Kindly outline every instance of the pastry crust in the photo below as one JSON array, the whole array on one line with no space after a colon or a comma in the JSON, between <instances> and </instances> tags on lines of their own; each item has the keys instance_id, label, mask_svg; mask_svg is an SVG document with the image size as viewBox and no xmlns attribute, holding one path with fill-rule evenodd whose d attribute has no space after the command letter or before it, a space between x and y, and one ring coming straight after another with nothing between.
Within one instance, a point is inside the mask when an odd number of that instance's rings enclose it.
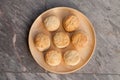
<instances>
[{"instance_id":1,"label":"pastry crust","mask_svg":"<svg viewBox=\"0 0 120 80\"><path fill-rule=\"evenodd\" d=\"M50 46L50 40L49 36L46 35L42 33L41 33L37 34L37 36L35 38L35 44L36 48L40 51L43 51L49 48Z\"/></svg>"},{"instance_id":2,"label":"pastry crust","mask_svg":"<svg viewBox=\"0 0 120 80\"><path fill-rule=\"evenodd\" d=\"M85 46L87 44L88 40L87 36L83 33L79 32L77 33L75 33L72 37L72 44L78 49Z\"/></svg>"},{"instance_id":3,"label":"pastry crust","mask_svg":"<svg viewBox=\"0 0 120 80\"><path fill-rule=\"evenodd\" d=\"M68 37L67 33L63 32L58 32L54 35L53 40L54 44L59 48L63 48L68 46L70 42L69 35Z\"/></svg>"},{"instance_id":4,"label":"pastry crust","mask_svg":"<svg viewBox=\"0 0 120 80\"><path fill-rule=\"evenodd\" d=\"M75 50L69 50L65 52L64 56L64 60L67 65L69 65L73 66L78 64L81 58L80 57L79 53Z\"/></svg>"},{"instance_id":5,"label":"pastry crust","mask_svg":"<svg viewBox=\"0 0 120 80\"><path fill-rule=\"evenodd\" d=\"M47 30L50 31L54 31L58 29L60 25L60 20L55 16L51 16L47 17L44 21L44 24Z\"/></svg>"},{"instance_id":6,"label":"pastry crust","mask_svg":"<svg viewBox=\"0 0 120 80\"><path fill-rule=\"evenodd\" d=\"M61 52L60 52L56 50L51 50L47 52L45 56L46 61L48 64L48 65L52 66L56 66L60 64L62 59L62 55Z\"/></svg>"},{"instance_id":7,"label":"pastry crust","mask_svg":"<svg viewBox=\"0 0 120 80\"><path fill-rule=\"evenodd\" d=\"M66 17L63 23L64 29L69 32L75 31L78 27L79 25L79 18L78 20L77 16L73 15L70 15Z\"/></svg>"}]
</instances>

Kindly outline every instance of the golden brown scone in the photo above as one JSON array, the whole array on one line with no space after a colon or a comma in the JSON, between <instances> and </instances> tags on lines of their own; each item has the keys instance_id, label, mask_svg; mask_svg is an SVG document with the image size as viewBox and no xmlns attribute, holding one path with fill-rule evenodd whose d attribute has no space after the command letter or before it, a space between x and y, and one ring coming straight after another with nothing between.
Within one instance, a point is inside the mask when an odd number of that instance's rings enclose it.
<instances>
[{"instance_id":1,"label":"golden brown scone","mask_svg":"<svg viewBox=\"0 0 120 80\"><path fill-rule=\"evenodd\" d=\"M46 35L42 33L41 33L37 34L37 36L35 38L35 44L36 48L40 51L43 51L49 48L50 46L50 40L49 36Z\"/></svg>"},{"instance_id":2,"label":"golden brown scone","mask_svg":"<svg viewBox=\"0 0 120 80\"><path fill-rule=\"evenodd\" d=\"M72 44L78 49L85 46L88 41L87 37L84 33L78 32L79 33L75 33L72 37Z\"/></svg>"},{"instance_id":3,"label":"golden brown scone","mask_svg":"<svg viewBox=\"0 0 120 80\"><path fill-rule=\"evenodd\" d=\"M67 33L63 32L58 32L54 35L53 40L54 44L59 48L63 48L69 45L70 41L69 36L68 37Z\"/></svg>"},{"instance_id":4,"label":"golden brown scone","mask_svg":"<svg viewBox=\"0 0 120 80\"><path fill-rule=\"evenodd\" d=\"M63 22L64 29L69 32L74 31L78 28L79 24L79 18L78 20L77 16L73 15L68 15L70 16L67 16Z\"/></svg>"},{"instance_id":5,"label":"golden brown scone","mask_svg":"<svg viewBox=\"0 0 120 80\"><path fill-rule=\"evenodd\" d=\"M60 64L62 59L62 55L61 52L60 52L56 50L51 50L47 52L45 56L46 62L51 66L56 66Z\"/></svg>"},{"instance_id":6,"label":"golden brown scone","mask_svg":"<svg viewBox=\"0 0 120 80\"><path fill-rule=\"evenodd\" d=\"M44 21L44 24L47 30L50 31L54 31L58 29L60 25L60 20L55 16L51 16L47 17Z\"/></svg>"},{"instance_id":7,"label":"golden brown scone","mask_svg":"<svg viewBox=\"0 0 120 80\"><path fill-rule=\"evenodd\" d=\"M78 64L81 58L80 57L79 53L75 50L69 50L64 53L64 57L63 57L66 64L69 65L73 66Z\"/></svg>"}]
</instances>

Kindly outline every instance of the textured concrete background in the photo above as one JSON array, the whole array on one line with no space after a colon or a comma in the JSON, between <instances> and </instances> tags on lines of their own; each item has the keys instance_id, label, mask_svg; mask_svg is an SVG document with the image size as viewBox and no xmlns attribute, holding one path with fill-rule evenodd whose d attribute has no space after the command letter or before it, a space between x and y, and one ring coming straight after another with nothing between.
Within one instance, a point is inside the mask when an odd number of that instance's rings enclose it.
<instances>
[{"instance_id":1,"label":"textured concrete background","mask_svg":"<svg viewBox=\"0 0 120 80\"><path fill-rule=\"evenodd\" d=\"M120 80L120 1L118 0L67 0L0 0L0 80L80 80L78 79L85 80ZM31 26L33 22L40 14L46 10L57 6L65 6L74 8L80 11L86 15L90 20L93 23L97 38L97 44L96 48L95 53L88 64L85 67L78 71L74 73L65 75L60 75L47 72L36 63L32 57L28 48L27 37L28 39L28 33Z\"/></svg>"}]
</instances>

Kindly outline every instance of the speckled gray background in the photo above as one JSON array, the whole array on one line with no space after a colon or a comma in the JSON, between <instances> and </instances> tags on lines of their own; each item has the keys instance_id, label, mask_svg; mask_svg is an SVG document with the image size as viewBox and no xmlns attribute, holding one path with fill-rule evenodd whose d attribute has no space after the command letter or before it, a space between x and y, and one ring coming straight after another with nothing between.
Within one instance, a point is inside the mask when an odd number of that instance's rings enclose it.
<instances>
[{"instance_id":1,"label":"speckled gray background","mask_svg":"<svg viewBox=\"0 0 120 80\"><path fill-rule=\"evenodd\" d=\"M120 80L120 0L0 0L0 80ZM75 73L63 75L54 74L49 72L47 72L36 63L32 57L29 50L27 41L29 30L33 22L40 14L46 10L57 6L65 6L74 8L80 11L86 15L90 20L93 23L97 38L97 44L96 49L93 56L88 64L83 68Z\"/></svg>"}]
</instances>

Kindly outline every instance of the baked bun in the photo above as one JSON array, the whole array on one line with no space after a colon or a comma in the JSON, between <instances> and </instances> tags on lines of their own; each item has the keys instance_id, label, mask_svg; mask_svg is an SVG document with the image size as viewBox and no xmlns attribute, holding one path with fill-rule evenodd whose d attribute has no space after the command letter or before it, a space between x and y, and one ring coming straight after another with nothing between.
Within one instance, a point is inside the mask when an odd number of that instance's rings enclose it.
<instances>
[{"instance_id":1,"label":"baked bun","mask_svg":"<svg viewBox=\"0 0 120 80\"><path fill-rule=\"evenodd\" d=\"M56 66L60 64L62 59L62 55L61 52L60 52L56 50L51 50L47 52L45 56L46 62L51 66Z\"/></svg>"},{"instance_id":2,"label":"baked bun","mask_svg":"<svg viewBox=\"0 0 120 80\"><path fill-rule=\"evenodd\" d=\"M60 25L60 20L55 16L51 16L47 17L44 21L45 28L49 31L54 31L58 29Z\"/></svg>"},{"instance_id":3,"label":"baked bun","mask_svg":"<svg viewBox=\"0 0 120 80\"><path fill-rule=\"evenodd\" d=\"M64 29L69 32L74 31L78 28L79 24L79 18L78 20L77 16L73 15L70 15L66 17L63 22Z\"/></svg>"},{"instance_id":4,"label":"baked bun","mask_svg":"<svg viewBox=\"0 0 120 80\"><path fill-rule=\"evenodd\" d=\"M64 53L64 57L63 57L66 64L69 65L73 66L78 64L80 60L80 56L78 52L75 50L69 50Z\"/></svg>"},{"instance_id":5,"label":"baked bun","mask_svg":"<svg viewBox=\"0 0 120 80\"><path fill-rule=\"evenodd\" d=\"M40 51L43 51L49 48L50 46L50 40L49 36L46 35L42 33L41 33L37 34L37 36L35 38L35 42L34 40L36 48Z\"/></svg>"},{"instance_id":6,"label":"baked bun","mask_svg":"<svg viewBox=\"0 0 120 80\"><path fill-rule=\"evenodd\" d=\"M72 37L72 43L74 46L74 47L78 49L85 46L86 45L88 41L87 37L84 33L78 32L79 33L75 33Z\"/></svg>"},{"instance_id":7,"label":"baked bun","mask_svg":"<svg viewBox=\"0 0 120 80\"><path fill-rule=\"evenodd\" d=\"M58 32L54 35L53 40L54 44L59 48L63 48L68 46L70 42L69 35L68 37L67 33L63 32Z\"/></svg>"}]
</instances>

